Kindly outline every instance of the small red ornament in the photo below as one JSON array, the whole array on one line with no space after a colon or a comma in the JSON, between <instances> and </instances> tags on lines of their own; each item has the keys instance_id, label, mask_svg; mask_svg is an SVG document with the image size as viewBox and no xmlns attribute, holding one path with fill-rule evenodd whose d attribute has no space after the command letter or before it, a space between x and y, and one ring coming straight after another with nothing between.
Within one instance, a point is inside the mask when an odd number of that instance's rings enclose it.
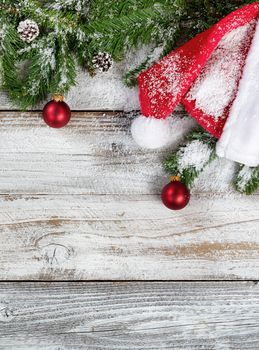
<instances>
[{"instance_id":1,"label":"small red ornament","mask_svg":"<svg viewBox=\"0 0 259 350\"><path fill-rule=\"evenodd\" d=\"M186 185L181 182L179 177L173 177L170 183L168 184L163 188L161 196L163 204L168 208L172 210L180 210L186 207L189 202L190 198L190 192Z\"/></svg>"},{"instance_id":2,"label":"small red ornament","mask_svg":"<svg viewBox=\"0 0 259 350\"><path fill-rule=\"evenodd\" d=\"M62 96L54 96L53 100L47 103L44 108L43 111L43 118L46 124L51 127L54 128L61 128L68 124L70 120L71 116L71 111L69 107L64 101L64 97Z\"/></svg>"}]
</instances>

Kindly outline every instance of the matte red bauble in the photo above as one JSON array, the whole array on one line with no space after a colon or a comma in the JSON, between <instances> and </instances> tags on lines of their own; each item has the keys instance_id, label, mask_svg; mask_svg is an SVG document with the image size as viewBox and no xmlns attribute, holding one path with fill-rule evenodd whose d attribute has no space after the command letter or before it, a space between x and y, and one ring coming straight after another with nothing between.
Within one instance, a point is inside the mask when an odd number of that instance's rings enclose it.
<instances>
[{"instance_id":1,"label":"matte red bauble","mask_svg":"<svg viewBox=\"0 0 259 350\"><path fill-rule=\"evenodd\" d=\"M71 111L68 105L63 101L63 97L61 96L57 96L59 97L54 97L54 99L46 104L43 110L43 118L46 124L51 127L54 128L61 128L68 124L70 120L71 116Z\"/></svg>"},{"instance_id":2,"label":"matte red bauble","mask_svg":"<svg viewBox=\"0 0 259 350\"><path fill-rule=\"evenodd\" d=\"M174 180L170 182L170 183L166 185L162 191L161 197L162 199L163 204L168 208L172 210L180 210L186 207L189 202L190 198L190 192L186 185L181 182L178 180Z\"/></svg>"}]
</instances>

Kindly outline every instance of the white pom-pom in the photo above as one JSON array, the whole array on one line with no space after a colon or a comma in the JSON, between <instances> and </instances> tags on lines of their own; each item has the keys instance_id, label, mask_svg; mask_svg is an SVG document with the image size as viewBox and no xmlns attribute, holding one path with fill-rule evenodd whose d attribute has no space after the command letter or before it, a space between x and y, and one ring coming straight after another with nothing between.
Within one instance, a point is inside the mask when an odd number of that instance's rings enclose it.
<instances>
[{"instance_id":1,"label":"white pom-pom","mask_svg":"<svg viewBox=\"0 0 259 350\"><path fill-rule=\"evenodd\" d=\"M131 129L132 136L136 143L140 146L144 148L152 149L161 148L165 146L169 143L170 139L170 122L166 119L160 119L148 117L140 116L135 119L132 124Z\"/></svg>"}]
</instances>

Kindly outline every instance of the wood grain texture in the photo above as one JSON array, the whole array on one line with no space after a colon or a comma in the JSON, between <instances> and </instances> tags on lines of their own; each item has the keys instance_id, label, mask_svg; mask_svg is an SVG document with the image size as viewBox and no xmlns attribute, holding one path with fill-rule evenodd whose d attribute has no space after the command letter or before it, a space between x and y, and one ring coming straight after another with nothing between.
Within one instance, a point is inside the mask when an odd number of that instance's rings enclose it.
<instances>
[{"instance_id":1,"label":"wood grain texture","mask_svg":"<svg viewBox=\"0 0 259 350\"><path fill-rule=\"evenodd\" d=\"M141 349L178 349L186 350L201 349L254 350L259 348L259 289L257 284L251 283L97 283L26 283L0 284L0 350L7 350L11 349L20 350L58 350L86 349L90 350Z\"/></svg>"},{"instance_id":2,"label":"wood grain texture","mask_svg":"<svg viewBox=\"0 0 259 350\"><path fill-rule=\"evenodd\" d=\"M169 148L163 151L152 151L142 150L134 143L129 132L131 119L128 115L109 113L73 113L72 121L68 127L60 130L47 128L41 119L41 113L26 113L0 112L0 194L7 194L13 193L26 194L159 194L162 188L169 181L162 168L162 162L164 158L182 139L185 134L195 125L192 119L187 117L183 120L176 116L173 118L172 142ZM213 163L200 178L194 190L200 192L226 193L231 188L230 184L235 171L234 163L221 159Z\"/></svg>"},{"instance_id":3,"label":"wood grain texture","mask_svg":"<svg viewBox=\"0 0 259 350\"><path fill-rule=\"evenodd\" d=\"M258 195L247 197L230 192L230 174L235 171L232 163L220 160L206 170L194 189L191 204L185 211L171 212L162 206L159 196L162 187L168 180L162 169L162 159L193 125L192 120L176 118L172 145L168 150L155 152L141 150L134 144L129 133L130 118L126 115L110 113L74 113L71 124L62 130L54 130L46 127L38 112L28 113L0 112L0 119L0 265L0 280L74 280L139 280L232 279L259 279L259 210Z\"/></svg>"},{"instance_id":4,"label":"wood grain texture","mask_svg":"<svg viewBox=\"0 0 259 350\"><path fill-rule=\"evenodd\" d=\"M235 196L225 197L221 195L197 194L193 198L189 207L185 211L171 212L162 206L159 196L137 195L82 195L0 196L0 244L1 248L0 263L0 280L128 280L132 279L145 280L258 279L259 273L259 217L258 196L239 198Z\"/></svg>"},{"instance_id":5,"label":"wood grain texture","mask_svg":"<svg viewBox=\"0 0 259 350\"><path fill-rule=\"evenodd\" d=\"M132 140L129 131L131 119L125 115L110 113L73 113L72 121L68 127L60 130L48 128L41 119L41 113L24 113L0 112L0 193L33 193L52 194L56 193L73 194L104 194L133 193L137 194L158 192L163 182L167 180L162 170L161 162L162 152L146 152L138 148ZM178 131L174 142L182 138L182 131ZM185 124L190 127L193 123L189 118Z\"/></svg>"},{"instance_id":6,"label":"wood grain texture","mask_svg":"<svg viewBox=\"0 0 259 350\"><path fill-rule=\"evenodd\" d=\"M48 129L42 121L40 113L15 113L4 94L0 94L0 109L10 110L0 114L0 280L27 280L54 281L42 283L0 282L0 350L114 350L118 349L241 350L254 350L259 348L259 288L256 282L214 283L210 282L182 283L162 282L92 283L72 282L76 280L216 280L259 279L259 211L258 194L250 197L240 196L231 190L231 180L236 168L230 161L218 160L204 172L194 188L191 204L184 212L170 212L162 206L159 197L160 190L168 180L162 169L162 160L195 124L190 118L180 119L182 115L175 115L171 146L165 151L141 151L134 143L129 134L131 118L125 114L92 112L74 112L70 125L62 130ZM118 65L110 73L91 79L80 71L78 77L79 84L66 98L73 110L130 110L138 108L137 90L129 90L122 85L121 77L133 62L131 58L128 62Z\"/></svg>"}]
</instances>

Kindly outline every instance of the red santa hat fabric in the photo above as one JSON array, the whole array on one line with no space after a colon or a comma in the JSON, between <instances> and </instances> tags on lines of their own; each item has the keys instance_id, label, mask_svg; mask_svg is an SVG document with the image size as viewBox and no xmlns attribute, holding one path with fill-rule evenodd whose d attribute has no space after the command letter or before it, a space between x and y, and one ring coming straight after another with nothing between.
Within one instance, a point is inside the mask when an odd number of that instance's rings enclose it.
<instances>
[{"instance_id":1,"label":"red santa hat fabric","mask_svg":"<svg viewBox=\"0 0 259 350\"><path fill-rule=\"evenodd\" d=\"M246 60L253 38L259 13L259 1L249 5L245 6L233 12L209 29L197 36L165 57L146 71L140 74L138 78L140 97L141 112L145 117L165 118L173 112L176 106L180 103L184 105L189 114L193 116L202 127L216 137L220 138L237 94L239 83L242 75Z\"/></svg>"}]
</instances>

